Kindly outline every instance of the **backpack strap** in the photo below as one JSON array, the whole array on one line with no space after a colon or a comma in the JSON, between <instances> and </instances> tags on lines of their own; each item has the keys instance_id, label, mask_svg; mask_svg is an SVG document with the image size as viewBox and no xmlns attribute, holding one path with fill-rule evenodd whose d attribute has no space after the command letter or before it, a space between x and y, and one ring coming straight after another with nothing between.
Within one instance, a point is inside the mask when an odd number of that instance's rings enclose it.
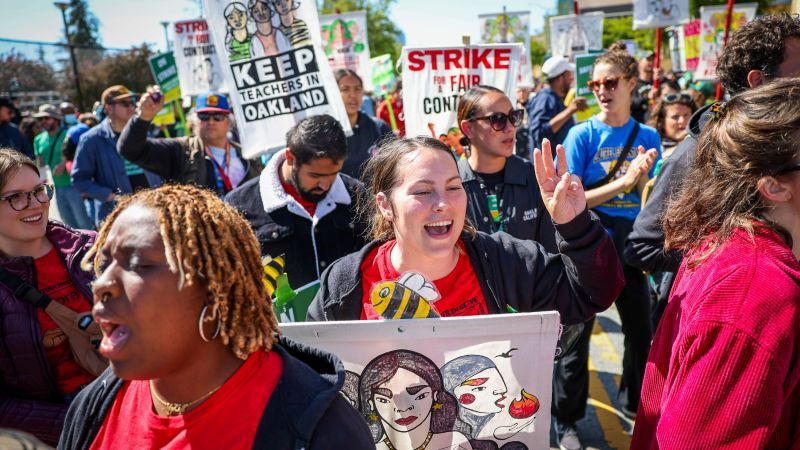
<instances>
[{"instance_id":1,"label":"backpack strap","mask_svg":"<svg viewBox=\"0 0 800 450\"><path fill-rule=\"evenodd\" d=\"M38 290L38 289L9 272L0 266L0 282L14 292L15 297L32 304L37 307L44 309L49 305L51 301L50 297Z\"/></svg>"},{"instance_id":2,"label":"backpack strap","mask_svg":"<svg viewBox=\"0 0 800 450\"><path fill-rule=\"evenodd\" d=\"M584 188L586 191L597 188L606 184L618 173L632 146L634 141L638 134L640 127L639 122L636 122L628 138L622 151L618 157L614 166L608 174L600 180L593 184Z\"/></svg>"}]
</instances>

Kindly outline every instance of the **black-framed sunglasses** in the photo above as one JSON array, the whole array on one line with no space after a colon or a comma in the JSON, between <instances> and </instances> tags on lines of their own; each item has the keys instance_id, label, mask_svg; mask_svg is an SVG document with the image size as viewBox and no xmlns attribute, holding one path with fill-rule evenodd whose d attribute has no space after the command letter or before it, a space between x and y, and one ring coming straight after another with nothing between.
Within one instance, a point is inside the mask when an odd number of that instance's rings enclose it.
<instances>
[{"instance_id":1,"label":"black-framed sunglasses","mask_svg":"<svg viewBox=\"0 0 800 450\"><path fill-rule=\"evenodd\" d=\"M136 106L135 99L131 98L130 100L122 100L113 102L112 104L116 106L119 106L127 108L132 108Z\"/></svg>"},{"instance_id":2,"label":"black-framed sunglasses","mask_svg":"<svg viewBox=\"0 0 800 450\"><path fill-rule=\"evenodd\" d=\"M614 91L618 87L621 77L608 77L604 80L590 80L586 83L590 89L595 92L599 91L601 86L610 91Z\"/></svg>"},{"instance_id":3,"label":"black-framed sunglasses","mask_svg":"<svg viewBox=\"0 0 800 450\"><path fill-rule=\"evenodd\" d=\"M219 113L197 113L197 116L200 121L204 122L208 121L212 119L216 122L221 122L225 120L227 114Z\"/></svg>"},{"instance_id":4,"label":"black-framed sunglasses","mask_svg":"<svg viewBox=\"0 0 800 450\"><path fill-rule=\"evenodd\" d=\"M515 128L520 126L524 117L525 109L513 109L506 113L501 113L499 112L484 116L471 118L468 121L484 120L488 120L492 129L495 131L501 131L505 129L508 122Z\"/></svg>"},{"instance_id":5,"label":"black-framed sunglasses","mask_svg":"<svg viewBox=\"0 0 800 450\"><path fill-rule=\"evenodd\" d=\"M800 171L800 162L796 162L796 163L791 164L782 168L777 171L776 175L779 175L795 171Z\"/></svg>"},{"instance_id":6,"label":"black-framed sunglasses","mask_svg":"<svg viewBox=\"0 0 800 450\"><path fill-rule=\"evenodd\" d=\"M692 99L691 95L685 92L681 92L679 93L671 93L667 94L662 97L664 104L683 103L693 103L693 99Z\"/></svg>"},{"instance_id":7,"label":"black-framed sunglasses","mask_svg":"<svg viewBox=\"0 0 800 450\"><path fill-rule=\"evenodd\" d=\"M0 202L7 201L12 209L16 211L22 211L28 208L31 202L31 197L35 198L40 204L44 204L48 202L53 198L54 192L54 187L50 184L41 184L31 191L23 192L16 192L0 198Z\"/></svg>"}]
</instances>

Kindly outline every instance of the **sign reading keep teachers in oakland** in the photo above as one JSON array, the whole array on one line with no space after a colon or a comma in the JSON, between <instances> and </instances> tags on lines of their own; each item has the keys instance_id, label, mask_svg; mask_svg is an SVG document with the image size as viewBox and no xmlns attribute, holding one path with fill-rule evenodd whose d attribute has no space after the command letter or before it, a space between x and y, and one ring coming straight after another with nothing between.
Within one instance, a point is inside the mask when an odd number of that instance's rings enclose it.
<instances>
[{"instance_id":1,"label":"sign reading keep teachers in oakland","mask_svg":"<svg viewBox=\"0 0 800 450\"><path fill-rule=\"evenodd\" d=\"M449 133L458 133L457 114L456 109L460 96L471 87L479 85L491 85L503 91L512 99L517 83L521 53L523 48L522 44L490 44L485 45L446 47L404 47L402 54L402 73L406 134L410 136L424 135L446 140Z\"/></svg>"},{"instance_id":2,"label":"sign reading keep teachers in oakland","mask_svg":"<svg viewBox=\"0 0 800 450\"><path fill-rule=\"evenodd\" d=\"M228 92L224 79L224 75L205 18L175 22L173 26L174 35L175 59L183 95L198 95L207 91L222 92Z\"/></svg>"},{"instance_id":3,"label":"sign reading keep teachers in oakland","mask_svg":"<svg viewBox=\"0 0 800 450\"><path fill-rule=\"evenodd\" d=\"M207 17L219 58L222 63L237 123L241 132L244 157L250 157L285 147L285 133L298 121L314 115L329 114L338 119L348 135L352 133L342 99L326 56L322 49L316 6L314 0L294 0L269 2L259 1L245 3L227 0L204 0Z\"/></svg>"}]
</instances>

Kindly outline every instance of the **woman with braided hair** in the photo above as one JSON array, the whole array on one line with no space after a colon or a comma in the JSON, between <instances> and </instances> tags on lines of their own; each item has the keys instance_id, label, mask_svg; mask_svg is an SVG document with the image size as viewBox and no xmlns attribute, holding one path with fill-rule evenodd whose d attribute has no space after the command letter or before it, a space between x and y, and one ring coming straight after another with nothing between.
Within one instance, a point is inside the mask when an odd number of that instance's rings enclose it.
<instances>
[{"instance_id":1,"label":"woman with braided hair","mask_svg":"<svg viewBox=\"0 0 800 450\"><path fill-rule=\"evenodd\" d=\"M234 209L220 200L213 192L186 185L173 185L138 193L119 202L98 233L97 241L84 259L84 265L94 267L97 278L93 286L94 317L104 332L99 352L110 360L111 367L73 402L58 448L242 448L372 448L369 431L359 414L337 393L344 381L345 372L336 357L278 337L276 320L263 280L259 244L247 222Z\"/></svg>"}]
</instances>

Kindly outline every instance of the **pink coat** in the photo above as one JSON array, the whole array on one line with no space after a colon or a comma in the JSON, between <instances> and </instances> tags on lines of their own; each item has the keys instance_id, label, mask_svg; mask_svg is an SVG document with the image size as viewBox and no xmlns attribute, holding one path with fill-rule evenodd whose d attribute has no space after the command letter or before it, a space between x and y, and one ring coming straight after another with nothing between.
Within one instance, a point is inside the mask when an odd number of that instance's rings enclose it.
<instances>
[{"instance_id":1,"label":"pink coat","mask_svg":"<svg viewBox=\"0 0 800 450\"><path fill-rule=\"evenodd\" d=\"M740 229L705 262L692 269L683 264L678 274L665 312L656 333L648 360L631 449L724 448L748 449L765 448L800 448L800 269L800 264L783 239L773 231L761 229L753 238Z\"/></svg>"}]
</instances>

